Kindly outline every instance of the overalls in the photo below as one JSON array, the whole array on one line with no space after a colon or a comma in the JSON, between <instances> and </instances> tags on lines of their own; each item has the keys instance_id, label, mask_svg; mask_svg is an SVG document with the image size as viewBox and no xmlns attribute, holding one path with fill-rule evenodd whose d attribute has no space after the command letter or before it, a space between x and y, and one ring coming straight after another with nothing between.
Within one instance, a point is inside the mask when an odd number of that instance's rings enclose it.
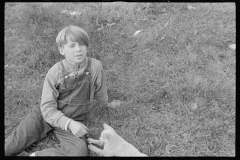
<instances>
[{"instance_id":1,"label":"overalls","mask_svg":"<svg viewBox=\"0 0 240 160\"><path fill-rule=\"evenodd\" d=\"M15 153L22 151L28 147L33 143L42 139L43 139L50 130L54 129L54 133L60 142L61 147L55 148L50 148L35 152L36 156L87 156L87 147L86 143L85 136L80 138L75 136L69 131L62 130L61 128L55 128L51 126L43 119L41 111L39 106L36 106L20 124L14 132L6 139L5 144L5 155L9 156ZM87 108L90 103L91 72L90 71L91 62L91 58L88 58L88 63L87 67L84 72L79 75L72 77L68 76L69 72L65 68L62 63L62 61L60 62L64 79L57 87L59 92L59 96L57 100L57 108L63 112L66 116L76 121L86 124L87 112Z\"/></svg>"}]
</instances>

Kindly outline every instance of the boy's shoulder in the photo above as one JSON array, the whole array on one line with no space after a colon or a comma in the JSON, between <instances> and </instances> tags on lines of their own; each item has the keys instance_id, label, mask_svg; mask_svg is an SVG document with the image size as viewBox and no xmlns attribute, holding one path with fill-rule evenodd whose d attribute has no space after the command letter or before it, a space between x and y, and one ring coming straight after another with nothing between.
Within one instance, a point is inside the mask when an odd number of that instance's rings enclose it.
<instances>
[{"instance_id":1,"label":"boy's shoulder","mask_svg":"<svg viewBox=\"0 0 240 160\"><path fill-rule=\"evenodd\" d=\"M91 69L95 70L102 69L102 65L100 61L94 58L91 58Z\"/></svg>"},{"instance_id":2,"label":"boy's shoulder","mask_svg":"<svg viewBox=\"0 0 240 160\"><path fill-rule=\"evenodd\" d=\"M56 63L49 69L48 74L49 75L53 76L54 77L55 77L60 74L61 70L62 67L60 62L62 61L60 61Z\"/></svg>"},{"instance_id":3,"label":"boy's shoulder","mask_svg":"<svg viewBox=\"0 0 240 160\"><path fill-rule=\"evenodd\" d=\"M61 61L60 61L56 63L49 69L48 74L49 75L50 75L54 77L59 77L61 75L62 69ZM102 70L103 69L102 65L100 61L94 58L92 58L88 57L91 59L91 70L94 71Z\"/></svg>"}]
</instances>

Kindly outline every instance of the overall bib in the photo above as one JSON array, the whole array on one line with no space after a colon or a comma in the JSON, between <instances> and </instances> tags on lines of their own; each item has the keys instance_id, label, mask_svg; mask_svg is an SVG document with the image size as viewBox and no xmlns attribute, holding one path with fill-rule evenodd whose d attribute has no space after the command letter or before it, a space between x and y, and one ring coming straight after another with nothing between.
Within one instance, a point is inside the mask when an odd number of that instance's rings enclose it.
<instances>
[{"instance_id":1,"label":"overall bib","mask_svg":"<svg viewBox=\"0 0 240 160\"><path fill-rule=\"evenodd\" d=\"M53 129L56 136L60 142L61 147L55 148L50 148L39 151L36 152L36 156L87 156L87 147L86 143L85 136L80 138L75 136L70 132L63 130L60 128L55 128L51 126L43 119L41 111L39 106L36 106L27 116L20 124L14 132L6 139L5 144L5 155L9 156L15 153L22 151L31 145L31 144L44 138L49 131ZM57 100L57 108L61 111L68 117L74 120L82 123L86 126L86 122L88 107L90 104L91 70L90 71L91 63L91 58L88 58L88 63L87 67L84 72L79 75L71 77L70 78L69 73L65 68L62 63L62 61L60 62L64 79L57 87L59 92L59 96Z\"/></svg>"}]
</instances>

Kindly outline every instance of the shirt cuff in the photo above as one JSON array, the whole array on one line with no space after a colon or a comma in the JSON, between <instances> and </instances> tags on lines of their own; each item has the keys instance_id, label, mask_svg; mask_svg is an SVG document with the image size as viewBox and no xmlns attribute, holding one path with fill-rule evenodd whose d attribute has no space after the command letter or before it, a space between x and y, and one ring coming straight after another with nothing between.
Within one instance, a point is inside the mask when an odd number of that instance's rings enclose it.
<instances>
[{"instance_id":1,"label":"shirt cuff","mask_svg":"<svg viewBox=\"0 0 240 160\"><path fill-rule=\"evenodd\" d=\"M69 118L63 115L63 117L62 115L59 119L59 120L58 124L59 122L58 127L61 128L62 130L66 130L65 129L66 122L70 119Z\"/></svg>"},{"instance_id":2,"label":"shirt cuff","mask_svg":"<svg viewBox=\"0 0 240 160\"><path fill-rule=\"evenodd\" d=\"M72 119L70 119L66 122L65 126L65 130L68 131L68 125Z\"/></svg>"},{"instance_id":3,"label":"shirt cuff","mask_svg":"<svg viewBox=\"0 0 240 160\"><path fill-rule=\"evenodd\" d=\"M104 100L100 98L98 99L97 99L101 106L107 106L108 104L108 100Z\"/></svg>"}]
</instances>

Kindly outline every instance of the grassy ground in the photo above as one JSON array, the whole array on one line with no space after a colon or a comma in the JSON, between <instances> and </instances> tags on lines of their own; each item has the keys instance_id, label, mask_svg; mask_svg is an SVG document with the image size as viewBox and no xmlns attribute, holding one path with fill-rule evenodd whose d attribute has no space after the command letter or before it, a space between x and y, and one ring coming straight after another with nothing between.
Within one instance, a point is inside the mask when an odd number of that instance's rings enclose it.
<instances>
[{"instance_id":1,"label":"grassy ground","mask_svg":"<svg viewBox=\"0 0 240 160\"><path fill-rule=\"evenodd\" d=\"M193 3L189 5L196 8L189 9L187 3L129 3L117 2L115 3L74 3L44 5L43 9L46 13L36 9L40 4L33 6L23 3L9 4L5 6L5 117L5 138L11 133L30 111L34 105L38 105L45 74L50 67L60 59L56 51L55 36L64 25L73 24L81 26L90 34L92 44L89 49L89 56L98 59L102 62L107 79L109 101L116 99L122 101L122 105L109 115L106 109L101 107L95 102L91 107L88 118L89 136L98 139L103 128L102 124L106 122L114 128L119 135L132 144L142 152L150 156L235 156L235 126L236 62L235 51L228 48L229 44L235 43L236 34L235 3ZM49 133L47 137L26 149L27 153L59 145L53 134ZM64 15L56 14L56 12L64 9L83 12L82 16L78 18L70 18ZM138 30L142 31L136 36L132 35ZM53 25L50 15L55 16ZM90 156L98 156L94 153L89 152ZM43 31L40 27L49 27Z\"/></svg>"}]
</instances>

